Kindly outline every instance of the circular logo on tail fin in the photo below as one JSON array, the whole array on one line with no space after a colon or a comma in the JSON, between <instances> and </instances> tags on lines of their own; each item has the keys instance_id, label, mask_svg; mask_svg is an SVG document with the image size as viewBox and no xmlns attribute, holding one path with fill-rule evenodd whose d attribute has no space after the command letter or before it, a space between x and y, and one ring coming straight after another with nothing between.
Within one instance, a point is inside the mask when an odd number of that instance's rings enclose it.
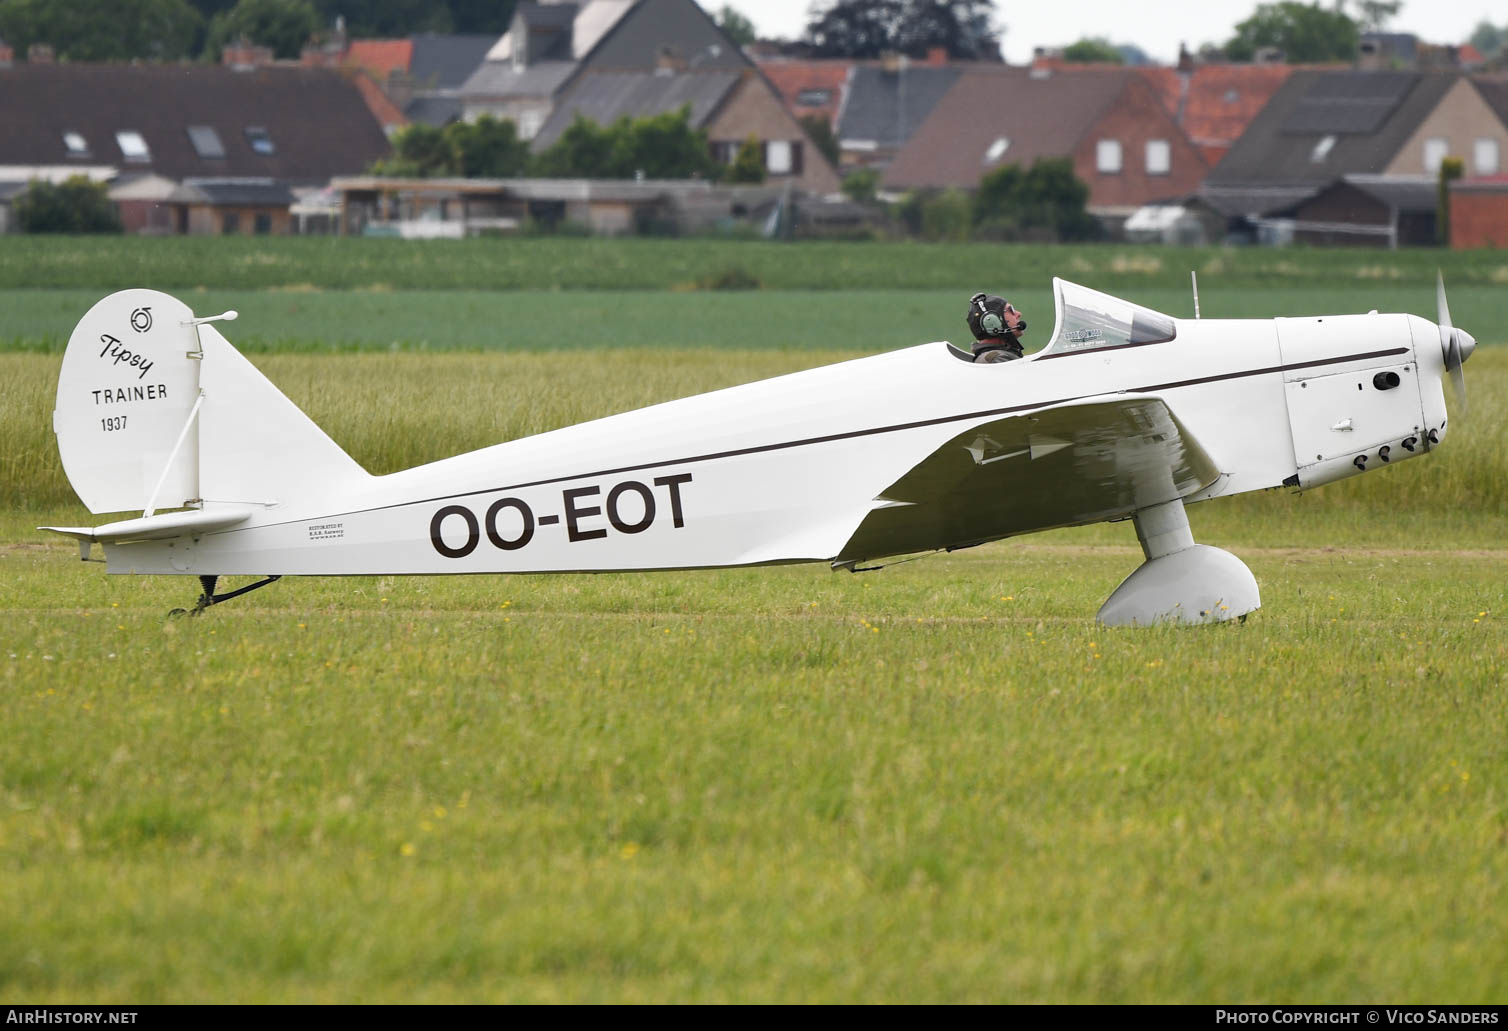
<instances>
[{"instance_id":1,"label":"circular logo on tail fin","mask_svg":"<svg viewBox=\"0 0 1508 1031\"><path fill-rule=\"evenodd\" d=\"M151 328L153 323L150 307L142 307L134 310L130 318L131 327L138 333L147 333Z\"/></svg>"}]
</instances>

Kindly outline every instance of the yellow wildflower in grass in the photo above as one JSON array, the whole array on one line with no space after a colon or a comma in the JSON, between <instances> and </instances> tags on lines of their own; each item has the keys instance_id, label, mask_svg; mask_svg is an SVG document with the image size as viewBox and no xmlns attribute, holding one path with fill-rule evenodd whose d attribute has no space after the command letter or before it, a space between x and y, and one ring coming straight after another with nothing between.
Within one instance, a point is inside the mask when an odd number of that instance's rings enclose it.
<instances>
[{"instance_id":1,"label":"yellow wildflower in grass","mask_svg":"<svg viewBox=\"0 0 1508 1031\"><path fill-rule=\"evenodd\" d=\"M624 844L620 850L620 854L623 859L628 860L633 859L638 853L640 846L635 842L630 841Z\"/></svg>"},{"instance_id":2,"label":"yellow wildflower in grass","mask_svg":"<svg viewBox=\"0 0 1508 1031\"><path fill-rule=\"evenodd\" d=\"M403 842L399 849L400 855L406 857L410 857L414 856L416 852L416 848L414 844L410 842Z\"/></svg>"}]
</instances>

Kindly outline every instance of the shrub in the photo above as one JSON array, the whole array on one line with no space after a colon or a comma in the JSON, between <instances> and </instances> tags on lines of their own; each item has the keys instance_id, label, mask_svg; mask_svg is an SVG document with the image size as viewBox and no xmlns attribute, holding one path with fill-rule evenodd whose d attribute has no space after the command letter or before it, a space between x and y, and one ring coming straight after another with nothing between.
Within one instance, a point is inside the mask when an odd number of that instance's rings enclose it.
<instances>
[{"instance_id":1,"label":"shrub","mask_svg":"<svg viewBox=\"0 0 1508 1031\"><path fill-rule=\"evenodd\" d=\"M18 226L23 233L121 233L123 229L118 211L109 199L106 184L93 182L84 176L73 176L58 185L38 180L31 183L26 192L15 201L14 208Z\"/></svg>"}]
</instances>

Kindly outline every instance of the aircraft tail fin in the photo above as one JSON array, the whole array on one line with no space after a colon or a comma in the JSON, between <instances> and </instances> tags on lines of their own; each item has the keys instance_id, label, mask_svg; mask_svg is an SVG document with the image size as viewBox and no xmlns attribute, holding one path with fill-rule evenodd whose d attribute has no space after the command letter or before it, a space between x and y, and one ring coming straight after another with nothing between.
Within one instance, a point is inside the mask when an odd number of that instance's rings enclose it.
<instances>
[{"instance_id":1,"label":"aircraft tail fin","mask_svg":"<svg viewBox=\"0 0 1508 1031\"><path fill-rule=\"evenodd\" d=\"M80 499L94 513L178 508L190 505L273 505L328 496L369 475L231 345L213 325L197 320L187 305L164 293L127 289L98 302L77 325L63 358L53 422L64 470Z\"/></svg>"}]
</instances>

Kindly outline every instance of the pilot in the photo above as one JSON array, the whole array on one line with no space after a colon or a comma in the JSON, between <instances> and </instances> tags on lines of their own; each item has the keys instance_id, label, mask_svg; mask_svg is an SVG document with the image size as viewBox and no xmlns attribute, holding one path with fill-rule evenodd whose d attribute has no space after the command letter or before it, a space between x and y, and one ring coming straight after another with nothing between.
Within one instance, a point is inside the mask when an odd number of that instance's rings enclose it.
<instances>
[{"instance_id":1,"label":"pilot","mask_svg":"<svg viewBox=\"0 0 1508 1031\"><path fill-rule=\"evenodd\" d=\"M1023 357L1023 348L1020 339L1027 329L1027 323L1008 301L998 296L977 293L970 298L967 319L969 327L974 336L973 359L974 363L994 363L1010 361Z\"/></svg>"}]
</instances>

